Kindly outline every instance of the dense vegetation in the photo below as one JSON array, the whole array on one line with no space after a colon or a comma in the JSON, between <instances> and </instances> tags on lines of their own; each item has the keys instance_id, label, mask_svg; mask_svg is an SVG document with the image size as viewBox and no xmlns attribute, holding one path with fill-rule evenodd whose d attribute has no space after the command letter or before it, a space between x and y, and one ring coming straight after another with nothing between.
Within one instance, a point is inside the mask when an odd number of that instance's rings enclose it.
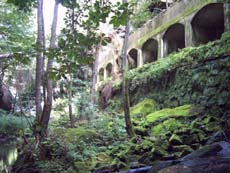
<instances>
[{"instance_id":1,"label":"dense vegetation","mask_svg":"<svg viewBox=\"0 0 230 173\"><path fill-rule=\"evenodd\" d=\"M114 5L96 1L93 5L87 2L80 4L70 0L56 0L56 6L60 3L67 7L66 25L58 39L52 33L49 49L43 39L37 40L37 46L32 45L36 42L29 28L29 17L33 8L40 7L42 1L27 0L22 2L18 0L8 0L16 6L0 2L0 6L10 9L0 16L0 30L0 46L1 54L4 53L4 62L1 58L0 86L11 86L15 89L14 110L6 111L0 110L0 140L9 137L17 137L18 157L10 171L17 173L54 173L58 172L69 173L73 172L82 173L107 173L132 170L136 172L171 172L167 170L159 171L164 168L180 163L189 158L198 158L198 162L203 163L203 158L207 160L212 156L212 161L219 157L216 153L222 149L226 149L228 155L230 119L230 97L229 93L230 87L230 35L229 31L222 34L221 39L196 47L188 47L173 53L155 62L149 63L135 69L130 70L125 78L128 84L128 89L131 106L130 112L134 135L127 134L127 126L124 116L122 96L122 81L113 83L112 92L107 108L102 111L100 104L102 97L98 96L98 104L93 102L90 97L92 76L95 72L92 63L96 61L96 46L106 45L110 42L104 33L97 33L100 22L105 22L107 17L113 13L110 23L117 27L129 23L126 19L130 13L127 9L127 3ZM148 9L152 1L144 1L146 2L135 11L140 15L130 17L134 28L139 27L154 14L144 10ZM6 14L10 14L10 26L20 26L18 32L6 29L7 25L2 20ZM39 67L42 73L40 85L34 84L38 77L34 78L35 70ZM219 162L220 167L230 162L227 157L222 160L223 152ZM49 64L51 59L55 64L44 69L44 63ZM18 21L14 13L22 15L23 19ZM40 102L41 112L37 111L36 101ZM218 141L227 142L220 144L227 147L221 148L219 143L211 145ZM37 101L37 90L43 89ZM228 171L229 167L223 167L218 170ZM37 38L44 37L43 33L38 33ZM7 49L5 38L11 44ZM15 49L15 45L22 45L21 49ZM38 67L38 61L42 56L42 63ZM22 75L26 80L16 79ZM178 168L186 172L187 167ZM33 59L37 55L37 65ZM135 2L129 7L134 8ZM52 85L47 84L52 80ZM178 167L172 167L177 171ZM54 42L58 42L57 47ZM51 92L51 101L49 96ZM104 83L105 86L110 84ZM84 12L88 12L88 16Z\"/></svg>"},{"instance_id":2,"label":"dense vegetation","mask_svg":"<svg viewBox=\"0 0 230 173\"><path fill-rule=\"evenodd\" d=\"M227 119L229 113L228 107L229 95L225 93L225 89L220 88L229 86L229 74L224 71L228 69L229 62L228 57L229 48L226 43L229 41L229 36L226 32L220 41L218 41L194 48L187 48L166 58L160 62L149 64L130 73L129 80L133 79L132 75L136 72L136 77L145 73L150 74L151 78L147 83L143 77L136 79L136 89L145 88L145 92L151 89L152 95L147 96L140 90L134 98L138 98L141 102L136 99L132 102L140 102L131 108L132 118L136 135L134 138L129 139L126 134L122 112L119 113L119 104L111 103L110 107L107 112L98 114L86 124L78 124L76 128L63 128L63 124L55 123L52 127L52 135L44 141L42 145L47 151L45 156L46 162L36 154L33 163L27 161L24 165L23 170L29 169L32 167L39 172L45 172L49 170L51 172L69 172L76 170L83 173L92 171L101 172L99 171L111 172L119 170L125 170L147 165L152 165L157 160L164 160L168 158L175 159L180 158L190 153L204 145L210 140L213 133L226 130L229 125ZM206 72L202 80L214 80L213 85L206 85L205 90L216 87L216 91L201 94L201 96L197 95L197 90L191 90L189 83L193 83L192 76L199 77L199 71ZM169 85L164 88L152 84L151 82L161 81L165 85L165 77L173 84ZM176 80L188 76L188 71L192 75L190 80ZM175 88L178 84L183 98L177 93ZM202 82L197 77L195 81L202 85ZM161 97L169 97L173 95L173 99L164 99ZM174 92L169 95L163 93L169 93L172 87ZM193 73L193 62L195 65L196 74ZM179 97L180 102L174 100L175 96ZM14 167L18 172L22 172L22 167L21 169ZM45 152L38 149L33 152ZM131 86L130 93L135 92ZM211 95L213 99L205 99ZM191 99L194 93L196 99ZM156 96L154 90L157 90L158 95ZM166 101L161 103L161 98ZM214 47L215 44L216 49L209 49ZM159 68L152 68L157 65ZM217 50L214 52L208 52L213 50ZM175 72L175 67L179 72ZM118 110L113 110L115 106ZM169 75L173 76L170 80ZM134 84L131 80L130 85ZM172 69L175 74L171 73ZM215 95L218 90L219 94ZM193 60L190 56L194 56ZM177 81L173 83L172 80ZM159 99L153 99L154 97Z\"/></svg>"}]
</instances>

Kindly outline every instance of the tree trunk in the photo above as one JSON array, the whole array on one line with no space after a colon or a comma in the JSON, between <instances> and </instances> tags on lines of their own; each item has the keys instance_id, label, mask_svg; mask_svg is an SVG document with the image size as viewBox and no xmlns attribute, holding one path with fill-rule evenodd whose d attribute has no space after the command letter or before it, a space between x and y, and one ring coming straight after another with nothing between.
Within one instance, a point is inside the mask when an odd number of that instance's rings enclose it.
<instances>
[{"instance_id":1,"label":"tree trunk","mask_svg":"<svg viewBox=\"0 0 230 173\"><path fill-rule=\"evenodd\" d=\"M49 79L48 75L53 66L53 59L51 58L49 58L47 63L46 74L46 81L47 79L46 87L47 93L43 109L42 116L40 122L40 123L42 127L42 136L46 135L46 133L48 126L49 121L52 108L53 92L53 86L52 81L53 80ZM56 48L56 43L55 45L56 39L57 22L58 18L58 10L59 2L55 0L55 4L54 8L52 25L51 32L50 48L51 50Z\"/></svg>"},{"instance_id":2,"label":"tree trunk","mask_svg":"<svg viewBox=\"0 0 230 173\"><path fill-rule=\"evenodd\" d=\"M72 80L72 75L70 75L70 80L68 82L68 103L69 115L71 128L74 128L75 127L74 123L75 124L73 115L72 110L72 89L73 81L72 83L73 78Z\"/></svg>"},{"instance_id":3,"label":"tree trunk","mask_svg":"<svg viewBox=\"0 0 230 173\"><path fill-rule=\"evenodd\" d=\"M90 99L92 104L94 105L96 102L96 86L98 73L99 57L100 49L100 45L99 43L96 47L95 54L95 60L93 66L93 75L92 79L91 92L91 99Z\"/></svg>"},{"instance_id":4,"label":"tree trunk","mask_svg":"<svg viewBox=\"0 0 230 173\"><path fill-rule=\"evenodd\" d=\"M128 91L127 74L127 69L128 71L127 64L127 52L128 42L130 27L130 17L128 16L126 23L125 32L125 36L123 46L122 54L123 64L123 69L122 67L123 74L122 79L123 77L123 84L122 88L123 92L124 110L125 118L126 128L127 134L131 137L133 137L135 135L132 124L130 114L130 110L129 95ZM127 3L127 0L123 0L123 3Z\"/></svg>"},{"instance_id":5,"label":"tree trunk","mask_svg":"<svg viewBox=\"0 0 230 173\"><path fill-rule=\"evenodd\" d=\"M44 65L43 61L44 63L43 53L45 45L44 40L45 40L44 31L44 26L43 9L43 0L38 0L37 17L38 28L37 43L37 49L36 68L36 79L35 84L36 88L35 93L36 97L35 101L36 107L36 115L39 120L42 112L41 100L42 101L41 89L42 81L42 76Z\"/></svg>"}]
</instances>

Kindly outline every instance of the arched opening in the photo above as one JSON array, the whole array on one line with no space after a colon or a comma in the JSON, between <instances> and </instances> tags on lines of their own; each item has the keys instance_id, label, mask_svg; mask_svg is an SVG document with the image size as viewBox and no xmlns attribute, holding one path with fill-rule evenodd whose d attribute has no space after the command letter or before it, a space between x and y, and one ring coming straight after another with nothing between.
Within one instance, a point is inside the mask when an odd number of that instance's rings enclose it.
<instances>
[{"instance_id":1,"label":"arched opening","mask_svg":"<svg viewBox=\"0 0 230 173\"><path fill-rule=\"evenodd\" d=\"M129 69L132 69L137 67L138 52L136 48L135 50L134 48L130 50L127 57L128 57Z\"/></svg>"},{"instance_id":2,"label":"arched opening","mask_svg":"<svg viewBox=\"0 0 230 173\"><path fill-rule=\"evenodd\" d=\"M150 39L148 40L143 44L142 48L142 52L143 62L145 63L152 62L157 60L158 52L158 42L154 39Z\"/></svg>"},{"instance_id":3,"label":"arched opening","mask_svg":"<svg viewBox=\"0 0 230 173\"><path fill-rule=\"evenodd\" d=\"M106 75L108 78L112 76L112 64L110 63L108 63L106 67L106 74L108 75Z\"/></svg>"},{"instance_id":4,"label":"arched opening","mask_svg":"<svg viewBox=\"0 0 230 173\"><path fill-rule=\"evenodd\" d=\"M173 52L183 48L185 47L185 32L184 25L180 24L181 23L176 23L168 28L163 37L164 47L164 55L167 55Z\"/></svg>"},{"instance_id":5,"label":"arched opening","mask_svg":"<svg viewBox=\"0 0 230 173\"><path fill-rule=\"evenodd\" d=\"M192 25L193 35L193 41L195 45L206 44L207 42L216 40L220 38L222 33L224 32L224 13L223 4L221 3L215 3L207 5L197 12L197 13L192 20L191 25Z\"/></svg>"},{"instance_id":6,"label":"arched opening","mask_svg":"<svg viewBox=\"0 0 230 173\"><path fill-rule=\"evenodd\" d=\"M101 68L99 71L99 81L103 81L104 79L104 68Z\"/></svg>"},{"instance_id":7,"label":"arched opening","mask_svg":"<svg viewBox=\"0 0 230 173\"><path fill-rule=\"evenodd\" d=\"M121 67L122 69L122 61L121 57L118 57L116 60L116 66L117 66L116 70L116 74L120 74L122 70Z\"/></svg>"}]
</instances>

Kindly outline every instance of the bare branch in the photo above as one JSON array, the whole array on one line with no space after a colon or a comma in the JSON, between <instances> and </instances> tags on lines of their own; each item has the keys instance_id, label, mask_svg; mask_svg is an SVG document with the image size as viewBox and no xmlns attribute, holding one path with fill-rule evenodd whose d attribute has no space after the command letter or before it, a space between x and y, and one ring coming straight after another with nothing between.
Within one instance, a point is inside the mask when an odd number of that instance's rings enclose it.
<instances>
[{"instance_id":1,"label":"bare branch","mask_svg":"<svg viewBox=\"0 0 230 173\"><path fill-rule=\"evenodd\" d=\"M0 59L13 58L13 54L0 54Z\"/></svg>"},{"instance_id":2,"label":"bare branch","mask_svg":"<svg viewBox=\"0 0 230 173\"><path fill-rule=\"evenodd\" d=\"M15 58L15 57L20 55L21 57L22 53L23 52L15 52L17 53L12 53L0 54L0 61L2 59L6 59Z\"/></svg>"}]
</instances>

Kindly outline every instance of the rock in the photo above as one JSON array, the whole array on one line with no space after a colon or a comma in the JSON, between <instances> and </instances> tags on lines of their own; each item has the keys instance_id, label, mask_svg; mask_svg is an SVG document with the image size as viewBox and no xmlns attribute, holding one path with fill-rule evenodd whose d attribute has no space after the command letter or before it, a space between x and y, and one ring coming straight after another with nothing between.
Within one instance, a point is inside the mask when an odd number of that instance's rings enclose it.
<instances>
[{"instance_id":1,"label":"rock","mask_svg":"<svg viewBox=\"0 0 230 173\"><path fill-rule=\"evenodd\" d=\"M213 145L209 145L205 146L200 149L193 152L194 153L189 154L186 156L181 159L183 160L194 159L198 158L202 158L212 156L216 156L217 152L221 151L222 149L222 148L219 144L215 144Z\"/></svg>"},{"instance_id":2,"label":"rock","mask_svg":"<svg viewBox=\"0 0 230 173\"><path fill-rule=\"evenodd\" d=\"M148 173L156 173L160 170L164 168L168 167L174 164L174 161L155 161L152 166L149 170Z\"/></svg>"},{"instance_id":3,"label":"rock","mask_svg":"<svg viewBox=\"0 0 230 173\"><path fill-rule=\"evenodd\" d=\"M170 137L169 141L171 145L178 145L183 144L182 140L181 139L178 135L174 134Z\"/></svg>"},{"instance_id":4,"label":"rock","mask_svg":"<svg viewBox=\"0 0 230 173\"><path fill-rule=\"evenodd\" d=\"M152 158L152 154L148 152L147 152L145 153L144 153L140 159L137 161L139 162L143 164L149 165L147 164L149 164L153 161Z\"/></svg>"},{"instance_id":5,"label":"rock","mask_svg":"<svg viewBox=\"0 0 230 173\"><path fill-rule=\"evenodd\" d=\"M173 146L173 151L180 152L181 152L181 156L184 156L194 151L190 146L186 145L181 145L177 146Z\"/></svg>"},{"instance_id":6,"label":"rock","mask_svg":"<svg viewBox=\"0 0 230 173\"><path fill-rule=\"evenodd\" d=\"M148 171L151 167L152 166L147 166L145 167L133 169L128 170L130 171L122 171L118 173L147 173Z\"/></svg>"},{"instance_id":7,"label":"rock","mask_svg":"<svg viewBox=\"0 0 230 173\"><path fill-rule=\"evenodd\" d=\"M229 143L222 141L223 142L213 143L215 144L205 146L198 150L182 158L175 161L168 162L164 162L159 165L155 165L150 169L149 173L157 172L158 170L158 173L207 173L229 173L230 171L230 143ZM162 168L161 170L158 168Z\"/></svg>"},{"instance_id":8,"label":"rock","mask_svg":"<svg viewBox=\"0 0 230 173\"><path fill-rule=\"evenodd\" d=\"M210 145L205 146L198 150L180 159L172 161L158 161L154 162L148 173L157 173L155 172L162 173L214 173L229 173L230 171L230 143L228 143L223 141L221 142ZM179 148L181 147L176 147Z\"/></svg>"},{"instance_id":9,"label":"rock","mask_svg":"<svg viewBox=\"0 0 230 173\"><path fill-rule=\"evenodd\" d=\"M130 113L133 115L142 114L144 116L148 115L148 114L157 110L157 105L155 101L154 100L145 98L144 100L140 102L136 105L132 107L131 106Z\"/></svg>"},{"instance_id":10,"label":"rock","mask_svg":"<svg viewBox=\"0 0 230 173\"><path fill-rule=\"evenodd\" d=\"M13 108L12 105L13 101L13 97L10 91L6 85L1 85L0 83L0 109L7 110L5 111L9 111Z\"/></svg>"},{"instance_id":11,"label":"rock","mask_svg":"<svg viewBox=\"0 0 230 173\"><path fill-rule=\"evenodd\" d=\"M208 144L208 145L213 143L216 142L230 140L230 130L227 130L223 131L219 131L214 134L214 135L209 138L206 144Z\"/></svg>"},{"instance_id":12,"label":"rock","mask_svg":"<svg viewBox=\"0 0 230 173\"><path fill-rule=\"evenodd\" d=\"M184 162L181 163L177 165L171 166L167 168L165 168L159 171L158 173L229 173L230 171L230 160L224 159L212 158L214 159L199 159L191 160Z\"/></svg>"},{"instance_id":13,"label":"rock","mask_svg":"<svg viewBox=\"0 0 230 173\"><path fill-rule=\"evenodd\" d=\"M167 152L161 148L159 147L155 148L152 148L151 152L154 160L155 159L161 158L165 155L167 155Z\"/></svg>"},{"instance_id":14,"label":"rock","mask_svg":"<svg viewBox=\"0 0 230 173\"><path fill-rule=\"evenodd\" d=\"M189 134L191 135L183 135L183 138L185 142L183 142L187 145L191 145L194 144L199 143L199 140L197 135L193 135Z\"/></svg>"},{"instance_id":15,"label":"rock","mask_svg":"<svg viewBox=\"0 0 230 173\"><path fill-rule=\"evenodd\" d=\"M153 124L160 120L166 119L168 118L183 117L187 117L194 116L194 114L191 114L191 109L194 107L191 105L182 105L184 106L180 106L172 109L167 108L157 111L154 112L148 115L147 114L146 121L149 124Z\"/></svg>"}]
</instances>

